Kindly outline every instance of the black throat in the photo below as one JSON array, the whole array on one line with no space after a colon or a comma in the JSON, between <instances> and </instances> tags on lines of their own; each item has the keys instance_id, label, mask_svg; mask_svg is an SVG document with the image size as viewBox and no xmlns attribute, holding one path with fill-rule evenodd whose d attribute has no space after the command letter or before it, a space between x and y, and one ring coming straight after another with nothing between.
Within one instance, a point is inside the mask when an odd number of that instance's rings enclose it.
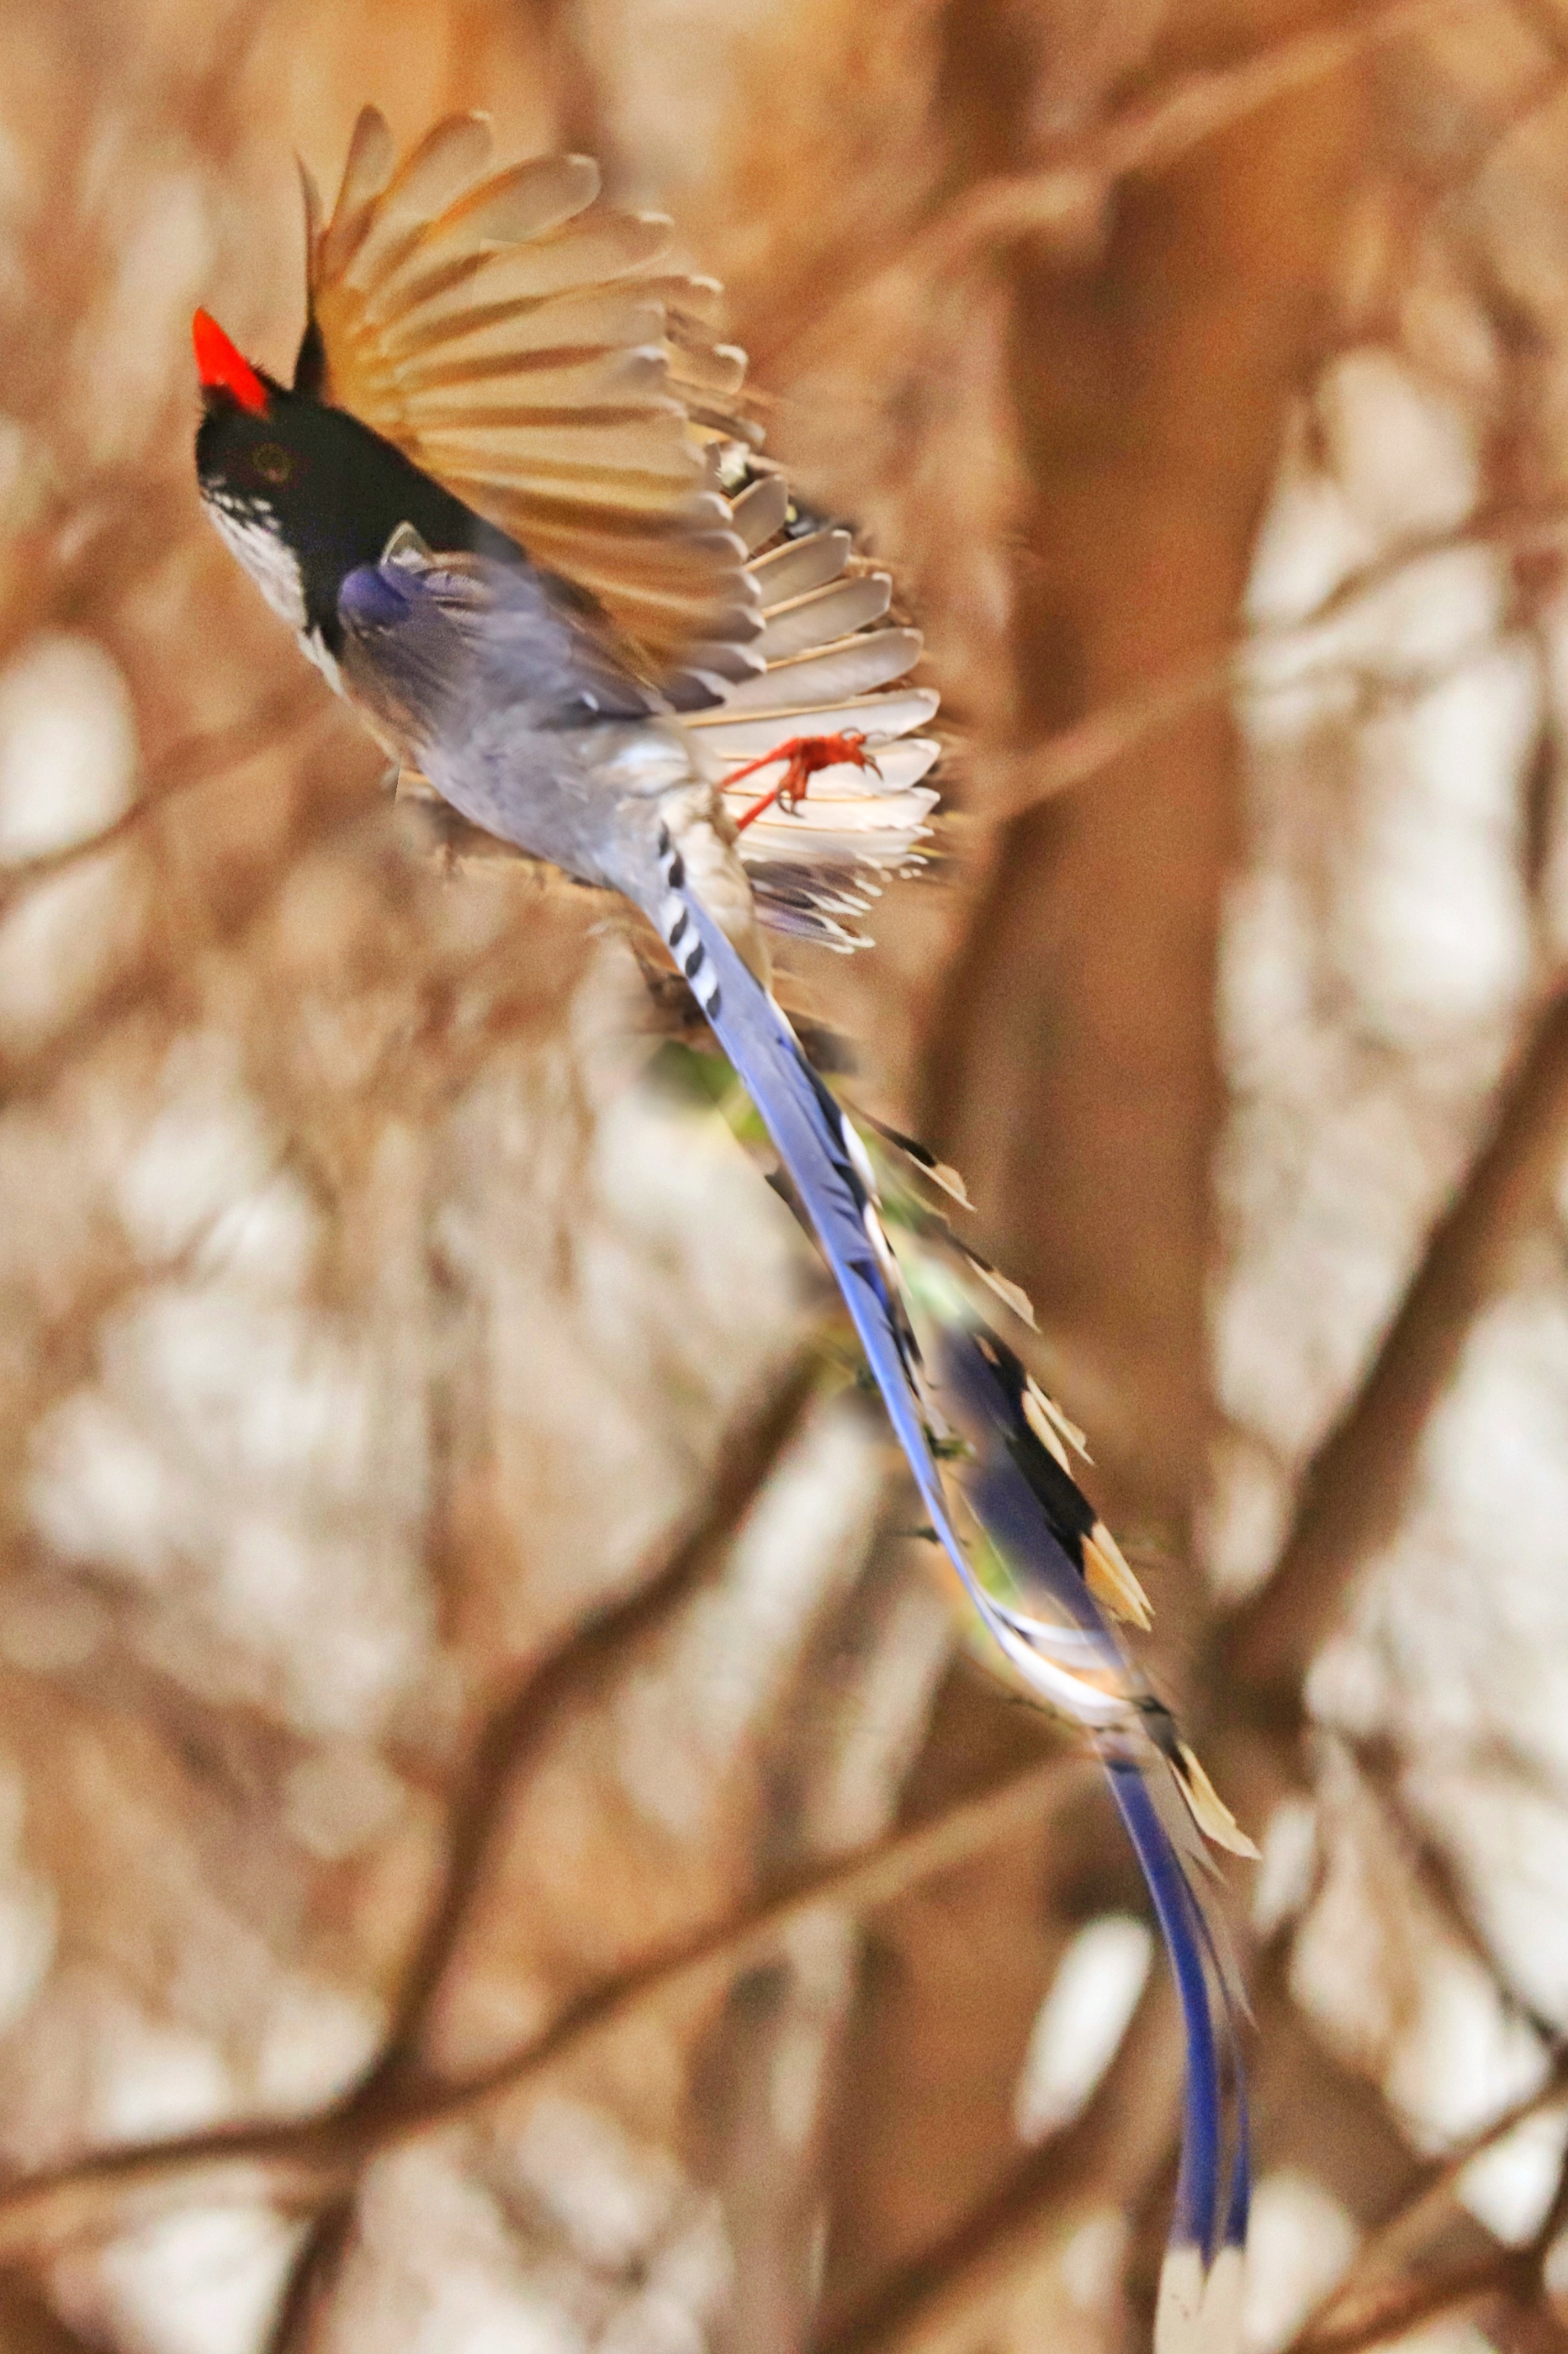
<instances>
[{"instance_id":1,"label":"black throat","mask_svg":"<svg viewBox=\"0 0 1568 2354\"><path fill-rule=\"evenodd\" d=\"M304 603L304 626L336 657L343 649L338 598L344 578L362 566L377 564L393 532L407 523L437 552L474 552L508 564L526 563L524 550L408 461L394 445L346 412L271 386L264 416L242 409L225 396L210 404L197 436L196 461L203 493L230 515L279 535L297 564Z\"/></svg>"}]
</instances>

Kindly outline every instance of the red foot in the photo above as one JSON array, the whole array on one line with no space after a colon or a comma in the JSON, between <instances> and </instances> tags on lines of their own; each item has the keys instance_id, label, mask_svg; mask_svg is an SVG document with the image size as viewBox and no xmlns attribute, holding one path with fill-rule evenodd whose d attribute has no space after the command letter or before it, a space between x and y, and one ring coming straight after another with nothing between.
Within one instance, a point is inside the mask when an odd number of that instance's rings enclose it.
<instances>
[{"instance_id":1,"label":"red foot","mask_svg":"<svg viewBox=\"0 0 1568 2354\"><path fill-rule=\"evenodd\" d=\"M736 821L736 832L746 829L775 802L788 814L806 795L810 778L819 771L841 764L849 764L880 776L882 772L874 757L864 750L864 732L852 729L840 734L789 738L760 758L730 774L725 780L726 790L748 775L782 759L788 764L781 780Z\"/></svg>"}]
</instances>

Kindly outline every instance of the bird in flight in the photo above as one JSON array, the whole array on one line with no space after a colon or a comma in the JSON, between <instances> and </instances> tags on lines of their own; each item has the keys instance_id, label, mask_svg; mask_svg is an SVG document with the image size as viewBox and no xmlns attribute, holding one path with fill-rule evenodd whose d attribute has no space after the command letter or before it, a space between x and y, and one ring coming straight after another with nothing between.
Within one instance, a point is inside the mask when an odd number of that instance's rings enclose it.
<instances>
[{"instance_id":1,"label":"bird in flight","mask_svg":"<svg viewBox=\"0 0 1568 2354\"><path fill-rule=\"evenodd\" d=\"M852 535L800 508L739 405L745 355L715 338L716 284L669 264L670 223L602 204L591 160L557 154L494 170L484 117L450 117L400 160L384 118L363 111L330 217L307 176L309 318L289 387L251 365L205 311L194 322L204 407L195 455L205 510L263 596L417 790L431 790L475 827L627 903L673 989L686 991L745 1089L835 1280L939 1545L1016 1683L1087 1731L1142 1867L1175 1976L1188 2042L1182 2150L1156 2330L1162 2354L1234 2341L1249 2186L1234 1970L1206 1888L1206 1840L1253 1851L1110 1623L1149 1623L1143 1592L1071 1468L1084 1443L994 1324L994 1296L1027 1319L1023 1298L959 1241L938 1197L962 1188L920 1147L848 1111L805 1052L771 985L770 932L851 952L882 884L918 858L933 805L935 693L908 682L921 641L890 618L892 581L856 555Z\"/></svg>"}]
</instances>

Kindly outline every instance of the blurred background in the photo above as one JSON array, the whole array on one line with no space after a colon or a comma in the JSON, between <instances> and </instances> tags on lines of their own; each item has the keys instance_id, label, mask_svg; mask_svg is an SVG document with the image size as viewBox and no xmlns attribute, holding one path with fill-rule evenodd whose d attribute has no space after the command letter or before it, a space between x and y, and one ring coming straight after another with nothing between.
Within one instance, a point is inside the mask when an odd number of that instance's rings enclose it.
<instances>
[{"instance_id":1,"label":"blurred background","mask_svg":"<svg viewBox=\"0 0 1568 2354\"><path fill-rule=\"evenodd\" d=\"M601 156L613 195L672 211L689 260L725 277L772 451L899 569L954 729L943 864L878 908L879 956L810 971L825 1012L865 1042L857 1090L966 1172L976 1241L1030 1288L1042 1322L1031 1361L1091 1436L1094 1491L1158 1606L1145 1659L1264 1852L1224 1892L1252 1990L1259 2194L1245 2327L1250 2351L1552 2354L1568 2335L1568 15L1552 0L7 0L0 55L0 2354L1081 2354L1144 2345L1175 2168L1180 2032L1133 1872L1090 1759L983 1672L929 1574L878 1421L815 1374L823 1293L790 1220L726 1131L649 1079L649 1006L626 947L514 864L450 864L199 517L191 473L193 305L283 372L302 323L298 151L330 188L362 101L410 140L451 107L490 109L503 155L568 144Z\"/></svg>"}]
</instances>

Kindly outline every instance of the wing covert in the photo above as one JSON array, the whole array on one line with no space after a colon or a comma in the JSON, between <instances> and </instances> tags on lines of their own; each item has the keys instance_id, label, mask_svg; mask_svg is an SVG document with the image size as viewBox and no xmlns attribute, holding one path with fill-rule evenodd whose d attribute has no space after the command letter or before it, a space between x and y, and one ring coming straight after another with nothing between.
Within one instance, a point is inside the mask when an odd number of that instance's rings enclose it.
<instances>
[{"instance_id":1,"label":"wing covert","mask_svg":"<svg viewBox=\"0 0 1568 2354\"><path fill-rule=\"evenodd\" d=\"M307 179L312 368L322 398L350 411L524 547L532 559L588 588L660 672L700 669L723 681L747 678L761 666L749 646L762 630L760 599L719 473L720 445L761 438L732 408L745 373L745 354L715 339L717 283L668 269L669 222L599 204L599 167L583 155L542 156L492 172L490 126L481 115L448 117L399 163L386 120L371 108L359 116L333 215L324 221Z\"/></svg>"}]
</instances>

